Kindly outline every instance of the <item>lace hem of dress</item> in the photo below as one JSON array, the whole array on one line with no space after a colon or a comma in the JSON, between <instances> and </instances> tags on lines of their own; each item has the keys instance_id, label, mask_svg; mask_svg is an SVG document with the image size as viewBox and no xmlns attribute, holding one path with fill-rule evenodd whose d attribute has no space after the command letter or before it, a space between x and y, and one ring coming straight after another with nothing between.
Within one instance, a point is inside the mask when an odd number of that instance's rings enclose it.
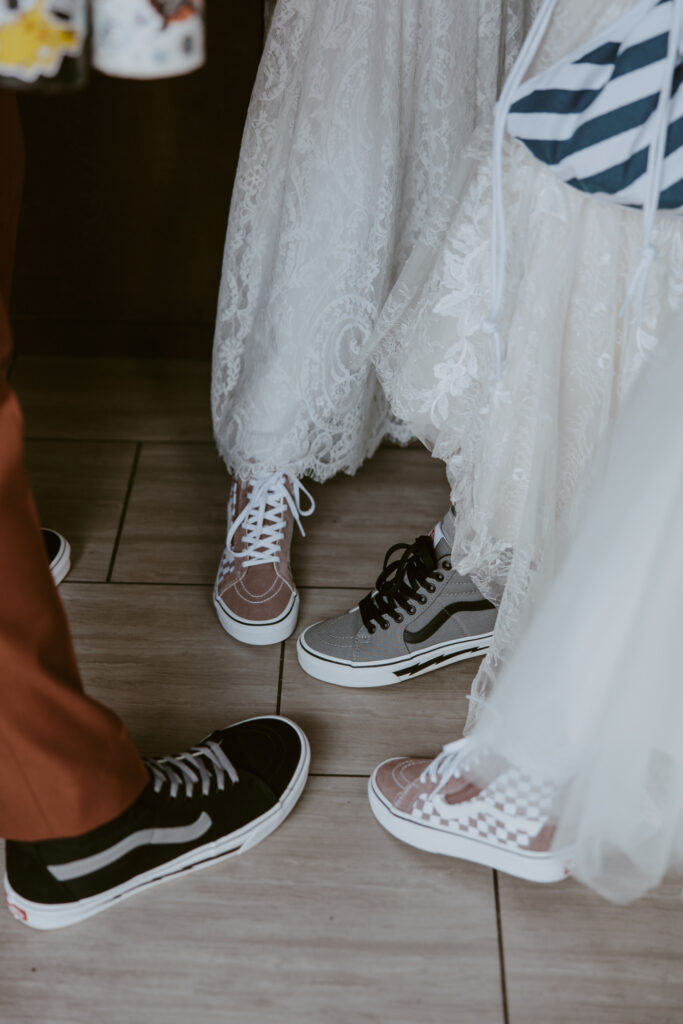
<instances>
[{"instance_id":1,"label":"lace hem of dress","mask_svg":"<svg viewBox=\"0 0 683 1024\"><path fill-rule=\"evenodd\" d=\"M502 74L518 50L528 0L401 0L400 4L377 0L278 0L250 105L234 188L225 251L214 350L212 404L217 445L229 468L240 475L284 469L322 481L342 470L353 473L385 436L404 444L413 433L388 407L364 350L386 298L419 238L432 239L440 233L442 211L464 149L477 121L491 110Z\"/></svg>"}]
</instances>

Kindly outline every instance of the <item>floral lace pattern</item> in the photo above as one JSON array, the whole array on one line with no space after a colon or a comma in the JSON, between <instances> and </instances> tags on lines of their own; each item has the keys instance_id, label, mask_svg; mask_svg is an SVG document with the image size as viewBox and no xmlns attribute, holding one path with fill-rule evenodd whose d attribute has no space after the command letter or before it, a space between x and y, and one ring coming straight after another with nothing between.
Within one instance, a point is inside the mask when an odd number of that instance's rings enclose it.
<instances>
[{"instance_id":1,"label":"floral lace pattern","mask_svg":"<svg viewBox=\"0 0 683 1024\"><path fill-rule=\"evenodd\" d=\"M507 653L516 643L524 620L528 587L557 528L558 517L576 489L599 440L656 341L681 306L683 287L683 225L679 217L660 216L654 241L660 254L650 277L642 323L636 331L632 311L618 315L642 247L642 214L590 198L565 185L515 141L506 142L504 184L508 232L508 279L502 318L508 352L502 380L494 385L492 336L481 329L490 308L491 130L478 131L460 165L451 201L450 221L439 239L420 238L383 311L378 326L362 355L372 357L393 409L447 465L457 515L453 563L460 573L471 575L485 595L501 605L494 643L475 680L473 695L485 699ZM549 64L623 11L629 0L617 0L600 8L589 0L566 0L559 7L537 59L537 67ZM472 703L471 726L481 704Z\"/></svg>"},{"instance_id":2,"label":"floral lace pattern","mask_svg":"<svg viewBox=\"0 0 683 1024\"><path fill-rule=\"evenodd\" d=\"M490 113L504 68L517 51L530 4L524 0L278 0L247 118L227 233L214 351L212 402L216 440L229 469L242 478L277 471L324 480L341 470L353 473L386 435L405 443L414 433L390 410L365 349L384 302L419 238L432 246L443 234L458 164L476 123Z\"/></svg>"}]
</instances>

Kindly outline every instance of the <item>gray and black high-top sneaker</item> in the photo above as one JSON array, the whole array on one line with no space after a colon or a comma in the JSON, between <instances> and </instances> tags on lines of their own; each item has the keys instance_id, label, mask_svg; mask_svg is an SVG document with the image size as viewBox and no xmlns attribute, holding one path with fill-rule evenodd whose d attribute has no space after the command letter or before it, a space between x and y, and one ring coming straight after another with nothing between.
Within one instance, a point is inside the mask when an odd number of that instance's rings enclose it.
<instances>
[{"instance_id":1,"label":"gray and black high-top sneaker","mask_svg":"<svg viewBox=\"0 0 683 1024\"><path fill-rule=\"evenodd\" d=\"M419 536L412 545L398 544L389 549L375 587L356 607L340 616L314 624L302 632L297 645L298 661L307 673L323 681L347 687L376 687L394 684L465 659L482 655L490 645L498 609L481 594L471 579L458 574L452 567L450 559L454 527L454 514L451 510L434 529L431 536Z\"/></svg>"}]
</instances>

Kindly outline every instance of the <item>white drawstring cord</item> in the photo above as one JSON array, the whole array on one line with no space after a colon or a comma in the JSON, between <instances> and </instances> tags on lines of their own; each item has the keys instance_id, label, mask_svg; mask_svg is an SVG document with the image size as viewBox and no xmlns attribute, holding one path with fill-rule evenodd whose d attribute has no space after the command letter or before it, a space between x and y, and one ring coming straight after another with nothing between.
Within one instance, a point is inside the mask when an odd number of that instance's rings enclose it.
<instances>
[{"instance_id":1,"label":"white drawstring cord","mask_svg":"<svg viewBox=\"0 0 683 1024\"><path fill-rule=\"evenodd\" d=\"M622 317L636 295L636 333L642 321L645 292L651 268L657 257L657 249L652 243L652 236L660 198L669 125L668 116L678 58L680 38L683 25L683 0L672 0L672 18L669 31L667 53L663 84L660 90L653 128L653 138L649 147L646 173L647 181L647 194L644 206L643 243L640 260L629 286L619 313Z\"/></svg>"},{"instance_id":2,"label":"white drawstring cord","mask_svg":"<svg viewBox=\"0 0 683 1024\"><path fill-rule=\"evenodd\" d=\"M312 515L315 510L315 503L312 496L299 480L284 473L277 473L253 479L250 483L250 493L246 504L229 529L226 541L226 556L244 559L245 567L272 563L278 559L286 525L284 518L285 507L288 507L302 535L306 536L301 519ZM244 531L244 545L242 550L236 551L232 548L234 538L241 527ZM308 507L302 508L302 496L308 499Z\"/></svg>"},{"instance_id":3,"label":"white drawstring cord","mask_svg":"<svg viewBox=\"0 0 683 1024\"><path fill-rule=\"evenodd\" d=\"M491 304L489 316L482 324L482 330L493 335L496 370L496 380L501 378L506 352L499 321L505 291L507 247L505 211L503 191L503 153L507 118L514 99L514 95L522 81L539 47L558 0L545 0L527 36L503 89L495 108L493 136L492 175L493 202L492 209L491 266Z\"/></svg>"},{"instance_id":4,"label":"white drawstring cord","mask_svg":"<svg viewBox=\"0 0 683 1024\"><path fill-rule=\"evenodd\" d=\"M506 346L501 333L499 318L505 294L507 246L505 212L503 192L503 151L507 119L517 91L536 53L556 7L557 0L545 0L509 75L495 109L492 166L493 208L492 213L491 264L491 306L489 316L482 324L482 330L493 335L496 370L496 379L500 379L506 354ZM637 294L636 323L639 328L642 318L645 289L651 268L657 256L657 251L651 240L660 197L668 129L668 111L677 63L680 36L683 28L683 0L672 0L672 21L669 34L664 83L661 90L655 116L654 138L649 148L647 168L647 197L644 206L644 241L640 260L629 287L619 315L624 314L633 297Z\"/></svg>"},{"instance_id":5,"label":"white drawstring cord","mask_svg":"<svg viewBox=\"0 0 683 1024\"><path fill-rule=\"evenodd\" d=\"M471 694L466 695L466 699L470 704L484 708L488 707L488 701L475 695L470 693Z\"/></svg>"},{"instance_id":6,"label":"white drawstring cord","mask_svg":"<svg viewBox=\"0 0 683 1024\"><path fill-rule=\"evenodd\" d=\"M645 289L651 268L658 256L658 250L649 240L649 236L646 236L648 240L643 246L637 267L632 277L618 316L622 318L633 299L637 294L636 309L636 321L635 325L636 333L640 326L642 319Z\"/></svg>"}]
</instances>

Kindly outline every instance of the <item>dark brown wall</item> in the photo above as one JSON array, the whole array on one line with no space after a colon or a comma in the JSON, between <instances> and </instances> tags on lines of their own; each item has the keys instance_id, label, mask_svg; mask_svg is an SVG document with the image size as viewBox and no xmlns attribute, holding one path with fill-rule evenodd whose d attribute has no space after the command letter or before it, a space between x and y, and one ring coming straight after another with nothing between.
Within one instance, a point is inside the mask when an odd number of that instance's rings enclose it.
<instances>
[{"instance_id":1,"label":"dark brown wall","mask_svg":"<svg viewBox=\"0 0 683 1024\"><path fill-rule=\"evenodd\" d=\"M27 173L13 293L15 331L19 350L126 351L193 354L209 351L229 202L243 123L261 49L263 16L259 0L208 0L209 61L205 70L183 78L151 83L109 79L94 72L86 91L61 97L26 96L20 99L27 153Z\"/></svg>"}]
</instances>

